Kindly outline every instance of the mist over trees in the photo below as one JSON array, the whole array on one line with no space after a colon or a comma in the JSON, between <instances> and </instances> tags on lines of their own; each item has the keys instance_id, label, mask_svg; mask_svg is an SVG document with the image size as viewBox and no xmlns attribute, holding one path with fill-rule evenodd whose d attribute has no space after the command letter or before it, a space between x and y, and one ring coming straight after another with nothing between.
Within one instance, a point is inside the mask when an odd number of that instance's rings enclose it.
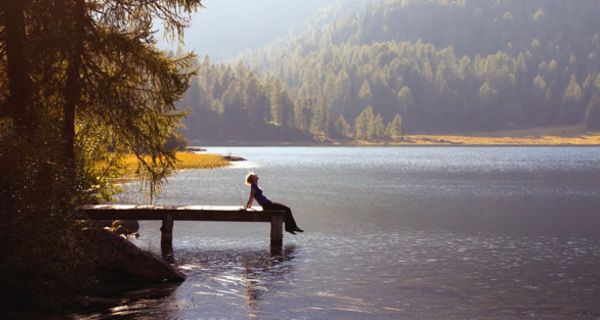
<instances>
[{"instance_id":1,"label":"mist over trees","mask_svg":"<svg viewBox=\"0 0 600 320\"><path fill-rule=\"evenodd\" d=\"M600 7L593 2L553 0L454 1L390 0L367 6L361 13L344 16L306 32L301 36L284 43L279 42L247 54L232 64L211 64L208 59L199 64L199 76L195 78L183 104L190 108L190 116L185 120L188 130L184 133L192 140L263 140L262 132L270 132L272 140L305 139L307 135L321 139L356 139L365 140L400 139L404 133L427 132L467 132L545 126L585 124L588 129L600 129L600 19Z\"/></svg>"},{"instance_id":2,"label":"mist over trees","mask_svg":"<svg viewBox=\"0 0 600 320\"><path fill-rule=\"evenodd\" d=\"M188 116L182 121L188 130L184 130L190 140L199 140L203 142L213 142L235 140L264 141L291 140L310 140L311 136L302 124L297 124L295 105L283 83L275 78L266 77L251 70L244 64L231 65L213 64L207 58L193 67L197 70L198 75L192 78L189 89L179 105L188 108Z\"/></svg>"},{"instance_id":3,"label":"mist over trees","mask_svg":"<svg viewBox=\"0 0 600 320\"><path fill-rule=\"evenodd\" d=\"M194 13L191 26L187 29L184 42L186 48L193 49L195 53L202 56L209 55L213 61L222 61L234 57L244 50L261 47L278 38L283 38L291 34L296 34L302 25L304 19L318 8L332 0L262 0L258 1L238 0L204 0L203 8ZM176 49L180 43L168 43L168 41L160 41L161 47Z\"/></svg>"}]
</instances>

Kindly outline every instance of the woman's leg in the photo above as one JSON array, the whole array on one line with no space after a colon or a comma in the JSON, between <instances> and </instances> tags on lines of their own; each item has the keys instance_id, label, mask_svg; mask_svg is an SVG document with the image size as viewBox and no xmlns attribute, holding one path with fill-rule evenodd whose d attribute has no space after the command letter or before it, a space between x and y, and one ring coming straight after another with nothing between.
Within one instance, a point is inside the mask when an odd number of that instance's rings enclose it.
<instances>
[{"instance_id":1,"label":"woman's leg","mask_svg":"<svg viewBox=\"0 0 600 320\"><path fill-rule=\"evenodd\" d=\"M297 225L293 216L292 213L291 209L287 206L280 203L273 202L265 208L270 209L276 209L285 210L284 220L285 222L285 230L288 231L297 231L301 230Z\"/></svg>"}]
</instances>

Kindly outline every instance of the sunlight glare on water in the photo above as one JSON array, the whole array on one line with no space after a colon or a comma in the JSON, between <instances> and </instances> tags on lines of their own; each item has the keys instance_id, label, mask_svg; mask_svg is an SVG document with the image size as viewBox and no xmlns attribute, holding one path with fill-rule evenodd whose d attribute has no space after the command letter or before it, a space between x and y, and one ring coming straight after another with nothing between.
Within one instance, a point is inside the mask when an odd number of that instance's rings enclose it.
<instances>
[{"instance_id":1,"label":"sunlight glare on water","mask_svg":"<svg viewBox=\"0 0 600 320\"><path fill-rule=\"evenodd\" d=\"M546 319L596 319L600 317L600 183L600 151L596 148L391 148L267 147L245 148L209 148L209 152L241 156L249 160L224 169L183 171L170 177L157 204L243 205L249 193L242 180L249 169L261 175L260 184L268 198L289 204L305 234L295 236L285 234L283 252L270 252L268 245L269 224L192 222L175 222L174 241L176 262L188 277L187 281L152 298L124 295L125 306L76 317L100 319L111 315L125 315L139 319L158 317L169 319L519 319L527 317ZM160 222L143 222L137 246L156 252L160 249ZM117 201L123 203L138 203L144 201L135 183Z\"/></svg>"}]
</instances>

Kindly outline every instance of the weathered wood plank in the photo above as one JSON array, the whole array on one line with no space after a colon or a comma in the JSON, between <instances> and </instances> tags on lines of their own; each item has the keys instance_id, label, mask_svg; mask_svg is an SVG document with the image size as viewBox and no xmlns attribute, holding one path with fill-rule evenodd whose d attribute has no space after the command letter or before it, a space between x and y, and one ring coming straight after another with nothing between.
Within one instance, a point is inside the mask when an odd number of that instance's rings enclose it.
<instances>
[{"instance_id":1,"label":"weathered wood plank","mask_svg":"<svg viewBox=\"0 0 600 320\"><path fill-rule=\"evenodd\" d=\"M149 220L162 221L161 234L161 250L164 259L169 262L174 262L172 241L174 220L187 221L207 221L230 222L269 222L271 227L270 234L271 247L281 247L283 238L283 225L285 210L264 210L260 207L246 210L238 206L162 206L140 205L115 205L85 205L78 208L78 219L103 220Z\"/></svg>"},{"instance_id":2,"label":"weathered wood plank","mask_svg":"<svg viewBox=\"0 0 600 320\"><path fill-rule=\"evenodd\" d=\"M250 210L243 210L238 206L158 206L136 205L87 205L79 207L79 218L83 219L100 220L153 220L160 221L164 220L166 216L171 216L173 220L192 221L211 221L234 222L271 222L272 215L283 215L285 212L281 210L263 210L260 208L253 208Z\"/></svg>"},{"instance_id":3,"label":"weathered wood plank","mask_svg":"<svg viewBox=\"0 0 600 320\"><path fill-rule=\"evenodd\" d=\"M270 240L271 246L281 246L283 241L283 216L281 215L274 215L271 217L271 221Z\"/></svg>"},{"instance_id":4,"label":"weathered wood plank","mask_svg":"<svg viewBox=\"0 0 600 320\"><path fill-rule=\"evenodd\" d=\"M231 206L199 205L176 206L174 205L145 205L123 204L102 204L98 205L83 205L78 208L85 210L88 209L93 209L97 210L99 209L122 210L140 209L157 210L201 210L228 211L243 211L240 206ZM252 207L251 211L263 211L262 207Z\"/></svg>"},{"instance_id":5,"label":"weathered wood plank","mask_svg":"<svg viewBox=\"0 0 600 320\"><path fill-rule=\"evenodd\" d=\"M173 235L173 217L169 215L166 215L162 222L161 231L161 250L163 258L168 262L174 262L172 241Z\"/></svg>"}]
</instances>

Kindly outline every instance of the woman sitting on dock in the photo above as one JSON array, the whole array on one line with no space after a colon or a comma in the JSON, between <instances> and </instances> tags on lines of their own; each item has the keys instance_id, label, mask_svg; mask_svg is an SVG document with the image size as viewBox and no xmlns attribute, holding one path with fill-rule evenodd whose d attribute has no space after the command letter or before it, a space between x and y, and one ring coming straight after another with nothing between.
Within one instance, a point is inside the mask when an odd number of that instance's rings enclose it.
<instances>
[{"instance_id":1,"label":"woman sitting on dock","mask_svg":"<svg viewBox=\"0 0 600 320\"><path fill-rule=\"evenodd\" d=\"M262 189L258 186L258 182L259 178L257 174L251 171L245 178L245 183L251 186L249 198L246 205L246 208L251 208L253 201L256 200L263 209L270 210L285 210L285 214L284 218L285 224L285 231L294 234L297 232L305 232L298 227L294 219L290 208L280 203L270 201L267 197L263 195Z\"/></svg>"}]
</instances>

